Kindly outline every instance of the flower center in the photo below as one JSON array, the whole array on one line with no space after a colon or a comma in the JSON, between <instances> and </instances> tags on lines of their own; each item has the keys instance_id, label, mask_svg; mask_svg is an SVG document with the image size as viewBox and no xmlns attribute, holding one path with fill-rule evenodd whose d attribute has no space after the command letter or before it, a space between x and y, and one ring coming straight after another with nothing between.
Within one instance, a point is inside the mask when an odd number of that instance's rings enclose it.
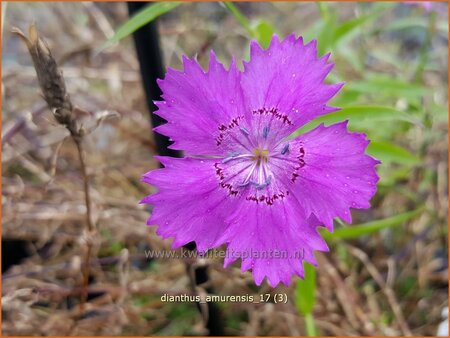
<instances>
[{"instance_id":1,"label":"flower center","mask_svg":"<svg viewBox=\"0 0 450 338\"><path fill-rule=\"evenodd\" d=\"M230 123L220 125L218 129L217 145L228 152L228 156L214 164L214 168L219 181L220 187L224 188L230 196L242 196L246 200L260 204L273 205L276 201L286 198L289 194L287 181L294 183L298 175L299 164L297 159L292 158L297 149L290 149L289 142L282 137L281 130L290 124L290 120L276 109L261 109L253 112L254 118L251 124L247 124L244 117L235 117ZM291 180L290 175L295 175Z\"/></svg>"},{"instance_id":2,"label":"flower center","mask_svg":"<svg viewBox=\"0 0 450 338\"><path fill-rule=\"evenodd\" d=\"M258 190L263 189L269 185L272 179L272 174L270 170L269 163L269 150L258 147L255 147L252 154L247 155L243 161L247 163L249 169L245 180L238 186L242 187L246 187L250 184L254 186Z\"/></svg>"},{"instance_id":3,"label":"flower center","mask_svg":"<svg viewBox=\"0 0 450 338\"><path fill-rule=\"evenodd\" d=\"M267 163L268 159L269 151L266 149L262 149L258 147L256 147L253 152L254 156L251 158L255 161L257 161L257 165L260 166L262 162L263 163Z\"/></svg>"}]
</instances>

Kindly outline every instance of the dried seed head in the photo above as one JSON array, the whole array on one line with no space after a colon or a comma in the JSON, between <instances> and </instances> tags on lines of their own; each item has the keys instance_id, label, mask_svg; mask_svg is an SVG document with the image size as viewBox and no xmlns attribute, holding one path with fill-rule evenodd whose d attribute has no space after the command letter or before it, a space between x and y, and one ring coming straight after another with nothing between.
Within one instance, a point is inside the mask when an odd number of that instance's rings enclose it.
<instances>
[{"instance_id":1,"label":"dried seed head","mask_svg":"<svg viewBox=\"0 0 450 338\"><path fill-rule=\"evenodd\" d=\"M13 28L12 32L20 37L25 43L32 58L37 75L40 87L44 98L54 115L57 122L63 125L75 136L80 134L73 113L73 106L70 100L69 94L67 93L64 79L62 73L58 68L57 64L51 53L50 49L44 40L40 37L34 24L29 26L29 37L26 37L24 33L18 28Z\"/></svg>"}]
</instances>

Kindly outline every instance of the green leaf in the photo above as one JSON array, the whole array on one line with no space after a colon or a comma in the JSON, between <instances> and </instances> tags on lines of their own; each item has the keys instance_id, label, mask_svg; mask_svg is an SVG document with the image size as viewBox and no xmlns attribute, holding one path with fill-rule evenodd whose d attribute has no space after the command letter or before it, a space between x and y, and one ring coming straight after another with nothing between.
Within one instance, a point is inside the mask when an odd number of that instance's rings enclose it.
<instances>
[{"instance_id":1,"label":"green leaf","mask_svg":"<svg viewBox=\"0 0 450 338\"><path fill-rule=\"evenodd\" d=\"M349 106L353 103L357 101L361 94L361 93L354 91L346 89L345 89L341 91L339 95L332 99L332 100L329 105L339 107ZM333 81L335 84L335 82L339 82L339 80L337 81Z\"/></svg>"},{"instance_id":2,"label":"green leaf","mask_svg":"<svg viewBox=\"0 0 450 338\"><path fill-rule=\"evenodd\" d=\"M382 13L382 11L376 11L378 12L374 12L367 15L362 16L346 21L340 25L335 29L334 36L334 40L333 42L335 46L341 39L342 39L357 29L357 28L374 19Z\"/></svg>"},{"instance_id":3,"label":"green leaf","mask_svg":"<svg viewBox=\"0 0 450 338\"><path fill-rule=\"evenodd\" d=\"M390 228L401 225L413 218L419 215L424 211L424 206L417 209L387 218L366 223L357 225L349 225L348 227L344 227L336 229L333 233L328 232L325 228L321 229L321 235L327 240L337 240L352 239L360 237L365 235L369 235L384 229Z\"/></svg>"},{"instance_id":4,"label":"green leaf","mask_svg":"<svg viewBox=\"0 0 450 338\"><path fill-rule=\"evenodd\" d=\"M405 149L399 146L385 142L377 141L371 141L367 149L367 153L372 156L382 161L383 164L390 163L395 163L407 165L416 165L420 163L420 159L409 152Z\"/></svg>"},{"instance_id":5,"label":"green leaf","mask_svg":"<svg viewBox=\"0 0 450 338\"><path fill-rule=\"evenodd\" d=\"M380 121L404 121L416 124L420 124L420 122L404 112L388 107L376 106L350 106L342 109L342 110L332 113L324 115L310 122L295 132L295 136L308 131L323 123L327 125L347 120L360 122L365 121L375 122Z\"/></svg>"},{"instance_id":6,"label":"green leaf","mask_svg":"<svg viewBox=\"0 0 450 338\"><path fill-rule=\"evenodd\" d=\"M323 55L327 52L329 52L329 50L333 44L334 34L336 27L336 17L335 12L330 12L327 18L323 20L323 25L321 26L321 30L317 38L317 42L318 46L317 47L319 56Z\"/></svg>"},{"instance_id":7,"label":"green leaf","mask_svg":"<svg viewBox=\"0 0 450 338\"><path fill-rule=\"evenodd\" d=\"M304 320L305 318L305 327L307 335L307 336L312 337L314 337L318 335L317 333L317 329L314 320L314 318L311 313L307 314L306 313Z\"/></svg>"},{"instance_id":8,"label":"green leaf","mask_svg":"<svg viewBox=\"0 0 450 338\"><path fill-rule=\"evenodd\" d=\"M347 87L352 90L367 94L372 94L384 97L396 97L394 98L405 97L415 99L424 95L428 92L427 88L421 85L411 83L386 75L376 75L370 77L364 81L349 83Z\"/></svg>"},{"instance_id":9,"label":"green leaf","mask_svg":"<svg viewBox=\"0 0 450 338\"><path fill-rule=\"evenodd\" d=\"M253 37L254 36L262 47L265 48L269 47L270 42L273 35L275 31L273 26L268 22L264 20L259 20L252 24Z\"/></svg>"},{"instance_id":10,"label":"green leaf","mask_svg":"<svg viewBox=\"0 0 450 338\"><path fill-rule=\"evenodd\" d=\"M305 316L311 313L313 309L315 302L316 276L315 274L316 272L314 267L308 263L304 262L304 271L305 275L303 280L299 280L296 287L296 303L297 309L301 314Z\"/></svg>"},{"instance_id":11,"label":"green leaf","mask_svg":"<svg viewBox=\"0 0 450 338\"><path fill-rule=\"evenodd\" d=\"M373 20L381 14L385 9L379 9L374 11L369 14L351 19L339 24L337 21L336 12L330 10L326 7L319 5L319 7L321 14L323 23L322 29L318 37L318 44L319 42L318 51L319 55L326 53L329 49L333 49L346 38L351 38L353 33L357 33L356 29Z\"/></svg>"},{"instance_id":12,"label":"green leaf","mask_svg":"<svg viewBox=\"0 0 450 338\"><path fill-rule=\"evenodd\" d=\"M389 167L385 167L381 166L378 170L379 175L381 180L377 183L378 188L386 187L390 189L394 189L393 186L397 185L399 181L405 181L410 177L412 168L408 166L400 166L395 168Z\"/></svg>"},{"instance_id":13,"label":"green leaf","mask_svg":"<svg viewBox=\"0 0 450 338\"><path fill-rule=\"evenodd\" d=\"M116 30L115 34L111 38L107 40L101 48L102 50L107 48L133 33L140 28L146 24L152 21L163 14L167 13L181 4L181 2L158 2L156 3L150 4L134 15L125 23Z\"/></svg>"}]
</instances>

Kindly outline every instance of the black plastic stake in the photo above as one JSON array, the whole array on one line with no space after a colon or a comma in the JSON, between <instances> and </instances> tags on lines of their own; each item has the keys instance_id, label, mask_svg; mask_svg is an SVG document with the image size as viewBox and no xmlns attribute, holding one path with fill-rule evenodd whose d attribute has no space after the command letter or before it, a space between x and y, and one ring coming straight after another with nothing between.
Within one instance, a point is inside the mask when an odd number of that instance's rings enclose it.
<instances>
[{"instance_id":1,"label":"black plastic stake","mask_svg":"<svg viewBox=\"0 0 450 338\"><path fill-rule=\"evenodd\" d=\"M162 55L160 48L158 31L155 20L145 25L133 34L137 55L140 66L141 75L146 96L147 103L149 108L151 121L153 128L167 122L164 119L152 113L157 108L152 101L161 100L162 91L157 84L156 80L164 77L164 69ZM155 132L154 137L158 154L164 156L181 157L182 155L180 151L167 148L171 143L168 137ZM127 2L129 14L131 16L149 4L146 2Z\"/></svg>"}]
</instances>

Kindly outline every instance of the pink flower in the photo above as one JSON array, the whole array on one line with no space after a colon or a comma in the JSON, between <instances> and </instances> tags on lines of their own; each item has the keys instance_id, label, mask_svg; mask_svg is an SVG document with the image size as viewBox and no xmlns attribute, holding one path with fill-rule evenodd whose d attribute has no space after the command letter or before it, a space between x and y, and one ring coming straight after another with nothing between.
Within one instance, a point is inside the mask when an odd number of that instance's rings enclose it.
<instances>
[{"instance_id":1,"label":"pink flower","mask_svg":"<svg viewBox=\"0 0 450 338\"><path fill-rule=\"evenodd\" d=\"M264 50L255 42L251 42L251 60L245 64L243 73L238 70L234 60L227 71L211 52L208 72L203 71L196 61L183 58L184 71L169 69L165 78L159 82L165 101L156 103L159 109L156 113L169 122L154 130L168 136L174 141L171 148L185 151L186 158L157 157L166 168L151 171L143 176L143 181L158 188L158 192L143 199L142 203L154 205L148 225L158 225L157 234L165 238L173 237L174 249L194 240L199 251L203 252L223 244L228 244L225 267L240 257L243 271L252 269L255 282L259 285L266 276L271 286L276 286L280 281L288 285L293 274L303 277L303 260L316 265L313 250L327 251L328 247L316 228L324 224L331 231L335 216L351 223L350 208L364 209L370 207L369 201L375 193L378 179L374 166L380 162L364 153L369 142L362 133L348 133L346 121L327 127L322 125L311 131L292 139L288 137L306 123L320 116L338 110L326 104L339 91L343 84L325 84L324 80L334 65L327 62L330 53L318 59L315 39L306 45L292 33L282 43L275 35L268 49Z\"/></svg>"}]
</instances>

